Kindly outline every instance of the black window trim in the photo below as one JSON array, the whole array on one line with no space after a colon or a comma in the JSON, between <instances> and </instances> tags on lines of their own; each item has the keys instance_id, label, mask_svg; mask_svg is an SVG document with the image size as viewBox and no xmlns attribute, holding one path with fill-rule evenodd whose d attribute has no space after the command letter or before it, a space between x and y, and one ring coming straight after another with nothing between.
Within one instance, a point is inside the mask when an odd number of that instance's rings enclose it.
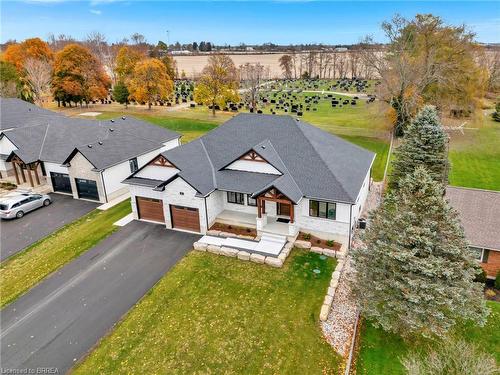
<instances>
[{"instance_id":1,"label":"black window trim","mask_svg":"<svg viewBox=\"0 0 500 375\"><path fill-rule=\"evenodd\" d=\"M129 166L131 173L135 173L139 168L138 166L138 162L137 157L133 157L135 158L129 159Z\"/></svg>"},{"instance_id":2,"label":"black window trim","mask_svg":"<svg viewBox=\"0 0 500 375\"><path fill-rule=\"evenodd\" d=\"M227 194L227 202L230 203L234 204L243 205L245 204L244 195L243 193L236 192L232 192L228 191ZM234 200L230 199L230 195L233 194L234 196ZM240 202L238 202L237 196L239 196L241 198Z\"/></svg>"},{"instance_id":3,"label":"black window trim","mask_svg":"<svg viewBox=\"0 0 500 375\"><path fill-rule=\"evenodd\" d=\"M251 197L252 194L247 194L247 205L252 207L256 207L257 205L257 199ZM255 203L254 204L250 203L250 199L254 200Z\"/></svg>"},{"instance_id":4,"label":"black window trim","mask_svg":"<svg viewBox=\"0 0 500 375\"><path fill-rule=\"evenodd\" d=\"M330 220L335 221L337 220L336 215L336 202L331 202L312 199L309 199L309 208L308 206L309 211L308 213L310 217L314 217L317 218ZM326 217L320 216L320 211L319 207L320 203L325 203L326 205ZM311 202L316 202L317 204L317 215L312 215L311 210ZM334 206L334 218L328 217L329 208L330 204Z\"/></svg>"}]
</instances>

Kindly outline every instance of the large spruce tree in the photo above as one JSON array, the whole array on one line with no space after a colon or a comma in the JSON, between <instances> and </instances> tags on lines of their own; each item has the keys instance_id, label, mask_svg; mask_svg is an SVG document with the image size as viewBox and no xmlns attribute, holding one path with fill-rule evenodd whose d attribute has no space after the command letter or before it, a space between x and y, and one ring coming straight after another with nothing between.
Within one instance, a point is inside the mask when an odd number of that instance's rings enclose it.
<instances>
[{"instance_id":1,"label":"large spruce tree","mask_svg":"<svg viewBox=\"0 0 500 375\"><path fill-rule=\"evenodd\" d=\"M365 247L353 251L353 263L355 271L352 286L356 298L363 315L385 330L405 336L420 334L426 337L441 336L453 326L457 320L468 319L484 324L487 312L482 294L482 285L473 281L479 271L479 266L468 251L467 244L457 213L448 204L442 194L442 188L423 167L418 167L415 171L400 181L399 189L392 191L377 210L372 213L370 223L365 235Z\"/></svg>"},{"instance_id":2,"label":"large spruce tree","mask_svg":"<svg viewBox=\"0 0 500 375\"><path fill-rule=\"evenodd\" d=\"M418 114L405 133L402 143L395 151L395 159L393 163L393 169L389 181L390 188L397 188L400 180L411 173L419 166L424 166L434 180L446 185L447 181L448 169L446 143L447 145L447 137L441 125L437 111L433 106L425 106Z\"/></svg>"}]
</instances>

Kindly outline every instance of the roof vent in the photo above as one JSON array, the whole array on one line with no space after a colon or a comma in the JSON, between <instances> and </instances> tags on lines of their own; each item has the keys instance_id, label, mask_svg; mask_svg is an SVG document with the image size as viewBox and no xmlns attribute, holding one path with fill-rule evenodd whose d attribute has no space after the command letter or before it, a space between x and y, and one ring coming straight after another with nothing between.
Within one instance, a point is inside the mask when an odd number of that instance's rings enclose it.
<instances>
[{"instance_id":1,"label":"roof vent","mask_svg":"<svg viewBox=\"0 0 500 375\"><path fill-rule=\"evenodd\" d=\"M109 120L113 123L116 121L113 119Z\"/></svg>"},{"instance_id":2,"label":"roof vent","mask_svg":"<svg viewBox=\"0 0 500 375\"><path fill-rule=\"evenodd\" d=\"M88 148L92 148L92 145L90 144L89 143Z\"/></svg>"},{"instance_id":3,"label":"roof vent","mask_svg":"<svg viewBox=\"0 0 500 375\"><path fill-rule=\"evenodd\" d=\"M261 148L264 149L267 147L264 145L262 145Z\"/></svg>"},{"instance_id":4,"label":"roof vent","mask_svg":"<svg viewBox=\"0 0 500 375\"><path fill-rule=\"evenodd\" d=\"M100 145L103 145L103 142L102 141L98 141L99 146Z\"/></svg>"},{"instance_id":5,"label":"roof vent","mask_svg":"<svg viewBox=\"0 0 500 375\"><path fill-rule=\"evenodd\" d=\"M109 131L112 132L114 131L114 128L109 128Z\"/></svg>"},{"instance_id":6,"label":"roof vent","mask_svg":"<svg viewBox=\"0 0 500 375\"><path fill-rule=\"evenodd\" d=\"M127 118L124 116L122 116L122 120L125 120Z\"/></svg>"}]
</instances>

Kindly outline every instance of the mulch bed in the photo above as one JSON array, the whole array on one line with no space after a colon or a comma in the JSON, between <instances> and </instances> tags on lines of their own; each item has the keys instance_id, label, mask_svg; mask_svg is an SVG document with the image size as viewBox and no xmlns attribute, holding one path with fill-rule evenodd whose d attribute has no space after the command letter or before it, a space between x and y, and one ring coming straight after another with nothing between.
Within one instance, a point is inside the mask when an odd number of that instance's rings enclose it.
<instances>
[{"instance_id":1,"label":"mulch bed","mask_svg":"<svg viewBox=\"0 0 500 375\"><path fill-rule=\"evenodd\" d=\"M218 230L224 232L232 233L238 235L243 235L254 236L254 238L257 234L256 229L252 228L242 227L219 223L214 223L210 229L213 230Z\"/></svg>"},{"instance_id":2,"label":"mulch bed","mask_svg":"<svg viewBox=\"0 0 500 375\"><path fill-rule=\"evenodd\" d=\"M312 247L313 246L331 249L336 251L340 251L341 247L340 243L335 242L334 241L332 246L327 245L327 241L306 233L300 232L297 239L300 240L307 241L311 242Z\"/></svg>"}]
</instances>

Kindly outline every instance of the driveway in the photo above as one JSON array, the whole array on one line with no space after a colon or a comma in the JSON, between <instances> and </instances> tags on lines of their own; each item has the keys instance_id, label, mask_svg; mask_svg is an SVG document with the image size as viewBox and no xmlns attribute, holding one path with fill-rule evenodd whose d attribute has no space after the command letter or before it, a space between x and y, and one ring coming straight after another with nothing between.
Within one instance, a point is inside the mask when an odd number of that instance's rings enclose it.
<instances>
[{"instance_id":1,"label":"driveway","mask_svg":"<svg viewBox=\"0 0 500 375\"><path fill-rule=\"evenodd\" d=\"M0 335L2 366L3 373L8 369L21 369L47 367L57 368L59 374L65 373L75 362L88 352L139 299L173 266L192 248L192 243L199 239L198 235L168 230L162 225L133 221L38 285L27 294L2 310L0 320L2 331Z\"/></svg>"},{"instance_id":2,"label":"driveway","mask_svg":"<svg viewBox=\"0 0 500 375\"><path fill-rule=\"evenodd\" d=\"M0 260L3 260L11 256L24 249L33 243L50 234L59 228L75 220L96 208L101 203L79 200L75 199L71 196L59 194L49 194L54 202L50 205L28 213L22 219L4 220L0 220Z\"/></svg>"}]
</instances>

